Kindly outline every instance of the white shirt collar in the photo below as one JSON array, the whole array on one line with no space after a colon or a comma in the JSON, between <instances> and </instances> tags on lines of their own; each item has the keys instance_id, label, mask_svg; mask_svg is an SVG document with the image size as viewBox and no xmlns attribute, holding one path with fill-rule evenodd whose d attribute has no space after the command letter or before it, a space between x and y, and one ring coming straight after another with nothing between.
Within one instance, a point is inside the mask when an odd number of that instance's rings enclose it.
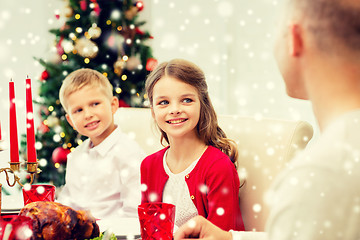
<instances>
[{"instance_id":1,"label":"white shirt collar","mask_svg":"<svg viewBox=\"0 0 360 240\"><path fill-rule=\"evenodd\" d=\"M91 141L89 141L89 145L88 146L90 154L91 152L95 152L99 154L102 157L104 157L108 151L112 148L117 141L115 140L117 139L121 136L121 132L120 128L116 125L116 127L114 131L99 144L96 146L92 148L91 147Z\"/></svg>"}]
</instances>

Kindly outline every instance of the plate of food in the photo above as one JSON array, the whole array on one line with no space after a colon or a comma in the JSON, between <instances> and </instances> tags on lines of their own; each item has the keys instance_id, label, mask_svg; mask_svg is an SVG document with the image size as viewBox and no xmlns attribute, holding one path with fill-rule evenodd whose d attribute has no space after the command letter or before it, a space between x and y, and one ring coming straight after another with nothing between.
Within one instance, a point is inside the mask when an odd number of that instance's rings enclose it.
<instances>
[{"instance_id":1,"label":"plate of food","mask_svg":"<svg viewBox=\"0 0 360 240\"><path fill-rule=\"evenodd\" d=\"M141 235L135 235L131 234L127 235L116 235L113 233L109 231L105 231L105 232L100 233L100 236L89 240L119 240L123 239L130 240L141 240Z\"/></svg>"},{"instance_id":2,"label":"plate of food","mask_svg":"<svg viewBox=\"0 0 360 240\"><path fill-rule=\"evenodd\" d=\"M107 235L106 232L105 233L101 233L100 236L89 240L118 240L122 239L133 240L141 240L141 236L140 235L132 236L116 236L115 234Z\"/></svg>"},{"instance_id":3,"label":"plate of food","mask_svg":"<svg viewBox=\"0 0 360 240\"><path fill-rule=\"evenodd\" d=\"M36 201L28 204L20 210L19 216L26 216L31 218L33 222L33 234L36 239L51 240L56 239L60 240L77 239L92 239L100 236L100 231L95 218L87 212L81 210L77 211L65 205L55 202Z\"/></svg>"},{"instance_id":4,"label":"plate of food","mask_svg":"<svg viewBox=\"0 0 360 240\"><path fill-rule=\"evenodd\" d=\"M85 239L98 240L102 239L107 240L128 239L132 239L136 240L141 238L140 233L140 225L137 218L128 218L100 220L96 220L89 212L80 210L77 211L65 205L55 202L47 202L37 201L28 204L20 210L18 209L13 209L14 211L18 211L20 216L25 216L30 217L33 221L33 233L37 239L49 240L56 239L62 240L75 239ZM10 212L9 209L5 210Z\"/></svg>"}]
</instances>

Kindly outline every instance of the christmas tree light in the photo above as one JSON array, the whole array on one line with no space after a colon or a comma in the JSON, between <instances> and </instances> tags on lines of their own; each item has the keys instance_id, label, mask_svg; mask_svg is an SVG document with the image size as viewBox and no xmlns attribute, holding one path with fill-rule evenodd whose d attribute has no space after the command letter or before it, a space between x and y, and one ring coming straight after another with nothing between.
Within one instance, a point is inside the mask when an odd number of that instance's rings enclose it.
<instances>
[{"instance_id":1,"label":"christmas tree light","mask_svg":"<svg viewBox=\"0 0 360 240\"><path fill-rule=\"evenodd\" d=\"M126 106L139 107L144 106L144 85L146 76L157 63L153 57L149 46L145 45L146 41L153 37L146 31L140 30L146 22L138 20L138 14L144 7L143 1L117 0L67 0L64 11L54 11L54 21L61 21L65 19L64 24L58 29L49 30L55 37L54 51L56 55L50 60L36 58L45 69L38 80L40 81L39 98L34 102L40 106L41 123L36 132L36 146L41 147L38 151L39 166L42 171L34 182L42 182L51 183L57 186L63 185L66 168L66 155L83 141L84 137L79 135L67 122L65 118L65 113L58 98L58 92L64 78L73 71L80 68L91 68L100 72L109 79L114 88L114 95L118 97L120 106ZM26 137L22 136L21 143L21 152L24 159L26 159Z\"/></svg>"}]
</instances>

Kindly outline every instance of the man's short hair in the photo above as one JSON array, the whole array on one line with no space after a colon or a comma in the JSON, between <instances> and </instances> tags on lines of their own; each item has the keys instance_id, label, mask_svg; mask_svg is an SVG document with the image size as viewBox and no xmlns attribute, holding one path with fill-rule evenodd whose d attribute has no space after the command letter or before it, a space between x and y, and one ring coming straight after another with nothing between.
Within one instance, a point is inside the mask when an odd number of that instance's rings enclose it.
<instances>
[{"instance_id":1,"label":"man's short hair","mask_svg":"<svg viewBox=\"0 0 360 240\"><path fill-rule=\"evenodd\" d=\"M337 47L332 44L338 43L352 51L356 51L360 52L360 0L289 0L294 5L295 11L300 11L300 14L304 16L305 24L312 33L314 34L315 40L319 48L323 50L327 50L331 51L331 47Z\"/></svg>"}]
</instances>

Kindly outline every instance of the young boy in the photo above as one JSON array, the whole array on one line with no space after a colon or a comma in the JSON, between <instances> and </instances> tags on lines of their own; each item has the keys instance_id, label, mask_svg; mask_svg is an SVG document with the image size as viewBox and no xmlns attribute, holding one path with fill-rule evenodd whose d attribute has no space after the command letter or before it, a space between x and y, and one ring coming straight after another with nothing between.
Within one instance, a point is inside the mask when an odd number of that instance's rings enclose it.
<instances>
[{"instance_id":1,"label":"young boy","mask_svg":"<svg viewBox=\"0 0 360 240\"><path fill-rule=\"evenodd\" d=\"M89 210L94 217L103 221L99 221L100 228L110 226L101 226L101 222L109 223L118 218L137 217L137 206L141 201L140 178L140 164L145 154L135 141L129 138L114 124L114 114L118 108L118 99L113 96L112 86L107 78L97 71L90 69L79 69L68 75L61 86L59 95L61 103L66 112L66 118L70 125L81 134L89 138L68 155L66 178L66 183L59 196L58 201L75 209Z\"/></svg>"}]
</instances>

